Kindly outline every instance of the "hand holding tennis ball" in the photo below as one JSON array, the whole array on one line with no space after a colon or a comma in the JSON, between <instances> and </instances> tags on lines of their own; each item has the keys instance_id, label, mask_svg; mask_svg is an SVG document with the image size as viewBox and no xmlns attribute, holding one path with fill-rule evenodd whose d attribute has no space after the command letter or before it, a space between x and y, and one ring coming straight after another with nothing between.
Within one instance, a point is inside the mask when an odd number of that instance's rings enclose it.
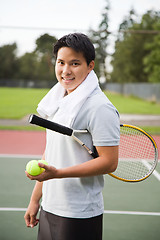
<instances>
[{"instance_id":1,"label":"hand holding tennis ball","mask_svg":"<svg viewBox=\"0 0 160 240\"><path fill-rule=\"evenodd\" d=\"M29 174L33 176L35 176L39 175L45 171L45 169L40 167L39 167L38 163L42 163L46 165L48 165L48 163L44 160L37 160L39 161L35 160L32 160L28 162L26 166L26 170L28 173Z\"/></svg>"}]
</instances>

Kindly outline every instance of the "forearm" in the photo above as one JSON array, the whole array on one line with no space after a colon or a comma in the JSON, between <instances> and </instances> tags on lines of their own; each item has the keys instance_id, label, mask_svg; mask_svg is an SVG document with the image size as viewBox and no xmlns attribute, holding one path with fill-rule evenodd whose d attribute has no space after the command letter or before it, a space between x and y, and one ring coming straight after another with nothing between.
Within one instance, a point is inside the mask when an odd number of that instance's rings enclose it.
<instances>
[{"instance_id":1,"label":"forearm","mask_svg":"<svg viewBox=\"0 0 160 240\"><path fill-rule=\"evenodd\" d=\"M42 190L43 182L39 182L37 181L34 187L31 197L30 202L40 203L39 202L42 196Z\"/></svg>"},{"instance_id":2,"label":"forearm","mask_svg":"<svg viewBox=\"0 0 160 240\"><path fill-rule=\"evenodd\" d=\"M88 161L79 165L77 165L70 167L61 169L57 169L57 178L77 177L85 177L94 176L98 175L107 174L114 171L115 169L115 167L114 167L116 164L111 163L104 158L102 157L98 157L98 158Z\"/></svg>"},{"instance_id":3,"label":"forearm","mask_svg":"<svg viewBox=\"0 0 160 240\"><path fill-rule=\"evenodd\" d=\"M45 171L41 174L37 176L32 176L27 173L25 174L32 180L36 180L40 182L42 182L50 179L59 178L63 178L82 177L86 177L107 174L111 172L115 171L118 163L118 146L115 146L111 147L97 147L97 152L98 150L99 157L96 158L89 161L84 162L84 163L69 167L65 168L57 169L54 167L50 165L45 165L39 162L39 166L45 169Z\"/></svg>"},{"instance_id":4,"label":"forearm","mask_svg":"<svg viewBox=\"0 0 160 240\"><path fill-rule=\"evenodd\" d=\"M98 175L107 174L111 172L115 171L118 163L118 146L115 146L111 147L97 147L97 150L99 154L99 157L96 158L86 162L79 165L74 166L57 170L57 177L61 178L70 177L85 177Z\"/></svg>"}]
</instances>

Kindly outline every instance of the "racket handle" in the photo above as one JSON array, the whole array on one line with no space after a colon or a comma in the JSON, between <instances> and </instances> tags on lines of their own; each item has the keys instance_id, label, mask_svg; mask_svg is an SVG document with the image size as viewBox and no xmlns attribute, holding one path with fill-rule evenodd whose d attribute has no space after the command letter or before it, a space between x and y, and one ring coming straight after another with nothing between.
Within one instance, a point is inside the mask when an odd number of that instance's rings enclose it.
<instances>
[{"instance_id":1,"label":"racket handle","mask_svg":"<svg viewBox=\"0 0 160 240\"><path fill-rule=\"evenodd\" d=\"M33 114L34 115L30 115L29 119L29 123L34 124L38 126L42 126L41 127L49 129L62 134L70 136L72 135L73 131L72 129L61 125L48 120L44 119Z\"/></svg>"}]
</instances>

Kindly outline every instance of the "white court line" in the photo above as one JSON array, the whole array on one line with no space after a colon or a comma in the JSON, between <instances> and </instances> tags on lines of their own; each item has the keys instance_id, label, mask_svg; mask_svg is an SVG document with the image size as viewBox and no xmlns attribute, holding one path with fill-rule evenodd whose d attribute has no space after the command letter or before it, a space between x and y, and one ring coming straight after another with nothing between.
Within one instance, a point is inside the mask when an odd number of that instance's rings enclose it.
<instances>
[{"instance_id":1,"label":"white court line","mask_svg":"<svg viewBox=\"0 0 160 240\"><path fill-rule=\"evenodd\" d=\"M0 211L16 211L14 212L26 211L28 209L26 208L11 208L3 207L5 208L0 208Z\"/></svg>"},{"instance_id":2,"label":"white court line","mask_svg":"<svg viewBox=\"0 0 160 240\"><path fill-rule=\"evenodd\" d=\"M111 214L126 215L136 215L151 216L160 216L160 212L146 212L130 211L117 211L109 210L105 210L104 213L107 214ZM11 208L3 207L5 208L0 208L0 211L15 212L24 212L28 209L26 208Z\"/></svg>"},{"instance_id":3,"label":"white court line","mask_svg":"<svg viewBox=\"0 0 160 240\"><path fill-rule=\"evenodd\" d=\"M104 213L107 214L117 214L122 215L120 214L125 215L136 215L151 216L160 216L160 212L145 212L131 211L119 211L105 210Z\"/></svg>"},{"instance_id":4,"label":"white court line","mask_svg":"<svg viewBox=\"0 0 160 240\"><path fill-rule=\"evenodd\" d=\"M18 154L0 154L0 158L25 158L29 159L30 158L35 159L33 158L38 159L40 158L41 159L43 154L41 155L32 155Z\"/></svg>"},{"instance_id":5,"label":"white court line","mask_svg":"<svg viewBox=\"0 0 160 240\"><path fill-rule=\"evenodd\" d=\"M149 170L151 169L151 166L147 161L143 160L142 161L145 167ZM152 174L160 181L160 175L155 169Z\"/></svg>"}]
</instances>

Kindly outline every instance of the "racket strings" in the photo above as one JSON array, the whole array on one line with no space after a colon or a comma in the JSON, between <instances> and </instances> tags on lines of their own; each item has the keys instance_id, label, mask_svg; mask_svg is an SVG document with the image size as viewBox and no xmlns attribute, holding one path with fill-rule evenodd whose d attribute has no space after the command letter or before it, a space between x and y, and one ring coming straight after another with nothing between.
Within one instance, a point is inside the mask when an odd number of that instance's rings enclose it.
<instances>
[{"instance_id":1,"label":"racket strings","mask_svg":"<svg viewBox=\"0 0 160 240\"><path fill-rule=\"evenodd\" d=\"M121 134L119 150L119 163L117 169L113 174L120 178L126 179L129 180L135 180L144 178L151 173L155 165L155 148L150 138L142 132L136 129L137 128L125 127L121 127Z\"/></svg>"}]
</instances>

